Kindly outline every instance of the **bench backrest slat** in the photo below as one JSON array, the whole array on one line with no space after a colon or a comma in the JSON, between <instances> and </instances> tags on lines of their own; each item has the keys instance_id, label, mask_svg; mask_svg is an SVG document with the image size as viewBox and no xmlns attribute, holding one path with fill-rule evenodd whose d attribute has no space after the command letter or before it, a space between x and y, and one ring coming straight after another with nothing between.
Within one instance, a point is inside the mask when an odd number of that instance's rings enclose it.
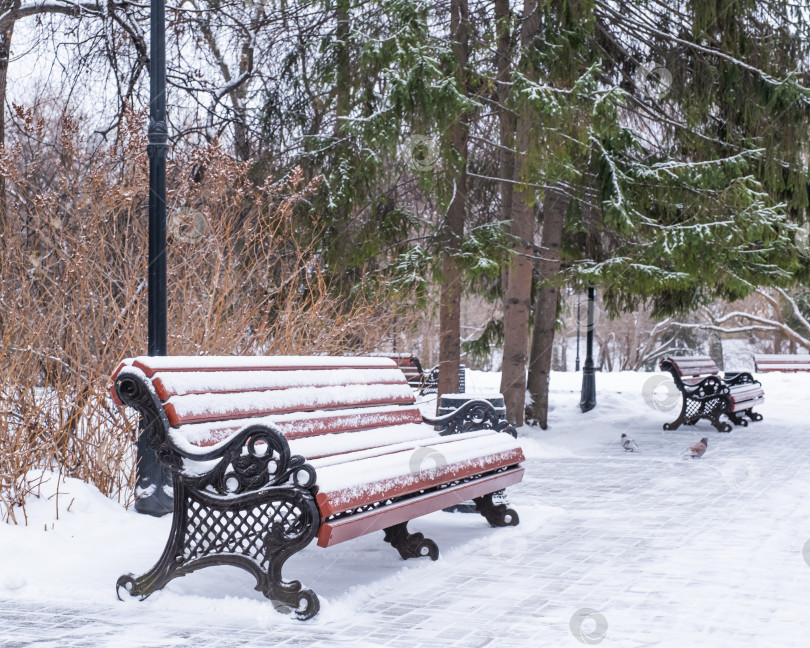
<instances>
[{"instance_id":1,"label":"bench backrest slat","mask_svg":"<svg viewBox=\"0 0 810 648\"><path fill-rule=\"evenodd\" d=\"M271 357L261 356L142 356L129 360L125 360L119 368L125 363L131 364L145 373L150 379L156 372L207 372L230 371L279 371L343 369L384 369L392 367L392 360L380 357L341 357L319 356L275 356Z\"/></svg>"},{"instance_id":2,"label":"bench backrest slat","mask_svg":"<svg viewBox=\"0 0 810 648\"><path fill-rule=\"evenodd\" d=\"M776 371L789 372L799 372L810 371L810 354L796 354L792 355L782 354L756 354L754 358L755 367L757 372L772 372Z\"/></svg>"},{"instance_id":3,"label":"bench backrest slat","mask_svg":"<svg viewBox=\"0 0 810 648\"><path fill-rule=\"evenodd\" d=\"M153 378L153 384L160 398L165 401L174 396L201 394L220 394L282 390L299 387L319 388L358 385L401 384L401 377L389 368L383 369L359 369L349 368L337 371L333 369L279 371L275 370L203 372L171 372L155 374Z\"/></svg>"},{"instance_id":4,"label":"bench backrest slat","mask_svg":"<svg viewBox=\"0 0 810 648\"><path fill-rule=\"evenodd\" d=\"M163 406L170 424L190 444L201 447L213 445L231 437L239 429L254 423L273 423L291 440L324 435L342 435L348 448L360 442L352 434L373 429L380 433L380 446L399 436L395 429L407 424L422 423L422 417L404 375L393 360L388 358L278 357L175 357L141 357L123 361L113 376L114 380L122 367L130 365L142 371L150 380Z\"/></svg>"},{"instance_id":5,"label":"bench backrest slat","mask_svg":"<svg viewBox=\"0 0 810 648\"><path fill-rule=\"evenodd\" d=\"M701 376L714 375L719 373L719 369L710 356L692 356L690 357L671 357L665 358L661 361L668 360L671 362L682 377L693 376Z\"/></svg>"},{"instance_id":6,"label":"bench backrest slat","mask_svg":"<svg viewBox=\"0 0 810 648\"><path fill-rule=\"evenodd\" d=\"M304 411L335 410L347 407L359 407L381 405L392 403L407 405L413 403L413 395L402 375L403 384L374 384L321 387L295 387L282 390L200 394L172 397L163 406L172 427L192 423L255 417Z\"/></svg>"}]
</instances>

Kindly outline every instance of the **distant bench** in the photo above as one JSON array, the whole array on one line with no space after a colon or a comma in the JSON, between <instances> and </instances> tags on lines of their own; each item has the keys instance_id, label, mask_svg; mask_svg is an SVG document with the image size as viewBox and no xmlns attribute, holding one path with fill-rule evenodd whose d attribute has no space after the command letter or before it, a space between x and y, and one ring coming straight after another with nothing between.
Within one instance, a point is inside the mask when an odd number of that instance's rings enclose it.
<instances>
[{"instance_id":1,"label":"distant bench","mask_svg":"<svg viewBox=\"0 0 810 648\"><path fill-rule=\"evenodd\" d=\"M423 370L421 363L415 355L407 353L375 353L371 357L383 357L392 359L404 374L409 385L421 395L438 393L439 364L428 371ZM464 393L466 388L465 365L459 364L459 386L458 393Z\"/></svg>"},{"instance_id":2,"label":"distant bench","mask_svg":"<svg viewBox=\"0 0 810 648\"><path fill-rule=\"evenodd\" d=\"M725 414L734 424L746 426L748 422L741 416L744 414L753 421L762 420L762 415L754 412L752 408L764 402L764 390L749 372L727 372L723 375L710 356L692 356L690 357L665 357L660 362L661 370L670 372L677 388L682 393L682 408L677 420L663 425L665 430L675 430L682 424L693 425L702 418L708 419L719 432L731 432L731 425L720 418Z\"/></svg>"},{"instance_id":3,"label":"distant bench","mask_svg":"<svg viewBox=\"0 0 810 648\"><path fill-rule=\"evenodd\" d=\"M486 400L472 400L448 415L432 419L421 416L404 376L391 359L352 357L225 357L140 357L123 361L113 374L112 394L117 403L131 406L141 414L142 431L160 463L172 474L174 499L173 525L162 556L151 570L137 578L130 574L119 578L117 588L144 598L173 579L209 565L226 564L240 567L255 575L257 586L282 611L294 611L300 619L311 618L319 609L318 597L298 581L283 581L281 571L286 560L314 540L323 548L381 529L403 558L422 556L438 557L438 546L420 533L408 533L407 521L471 499L492 526L516 525L520 519L514 510L493 502L492 493L522 481L524 457L513 430Z\"/></svg>"},{"instance_id":4,"label":"distant bench","mask_svg":"<svg viewBox=\"0 0 810 648\"><path fill-rule=\"evenodd\" d=\"M810 354L759 354L754 356L755 369L757 373L776 372L805 372L810 371Z\"/></svg>"}]
</instances>

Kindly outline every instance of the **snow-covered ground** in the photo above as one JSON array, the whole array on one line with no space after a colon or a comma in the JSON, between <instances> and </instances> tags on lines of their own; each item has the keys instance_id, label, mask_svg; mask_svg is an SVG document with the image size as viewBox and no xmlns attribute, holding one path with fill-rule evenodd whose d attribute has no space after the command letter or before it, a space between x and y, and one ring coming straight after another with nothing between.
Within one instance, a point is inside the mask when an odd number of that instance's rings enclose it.
<instances>
[{"instance_id":1,"label":"snow-covered ground","mask_svg":"<svg viewBox=\"0 0 810 648\"><path fill-rule=\"evenodd\" d=\"M661 374L597 374L597 409L583 415L578 408L581 373L556 373L552 375L550 430L520 429L526 460L526 479L508 494L522 521L516 528L491 529L480 516L439 512L411 523L410 527L437 541L441 551L440 561L402 560L378 533L323 550L313 545L287 563L284 576L301 580L319 594L322 606L319 616L305 624L276 613L262 595L254 591L251 577L235 568L211 568L177 580L143 602L116 600L114 583L123 572L142 573L156 561L168 533L171 520L149 518L124 509L81 482L69 480L59 486L59 520L56 516L56 476L43 486L42 497L27 506L29 526L0 525L0 645L72 646L315 645L434 647L524 646L529 647L583 645L701 647L807 646L806 612L810 591L810 481L806 396L810 375L764 374L764 421L721 435L705 422L666 433L660 426L676 417L678 404ZM498 374L468 373L468 391L497 391ZM683 459L680 452L703 436L709 437L708 453L700 460ZM625 453L618 442L624 431L640 445L639 453Z\"/></svg>"}]
</instances>

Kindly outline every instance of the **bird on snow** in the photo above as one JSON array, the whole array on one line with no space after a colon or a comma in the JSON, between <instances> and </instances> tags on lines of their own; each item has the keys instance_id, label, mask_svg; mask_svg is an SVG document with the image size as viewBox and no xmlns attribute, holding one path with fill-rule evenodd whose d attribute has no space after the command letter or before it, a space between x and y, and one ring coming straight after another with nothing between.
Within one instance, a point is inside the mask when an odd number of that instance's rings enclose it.
<instances>
[{"instance_id":1,"label":"bird on snow","mask_svg":"<svg viewBox=\"0 0 810 648\"><path fill-rule=\"evenodd\" d=\"M624 433L622 433L621 438L622 445L626 452L633 452L638 450L639 448L635 441Z\"/></svg>"},{"instance_id":2,"label":"bird on snow","mask_svg":"<svg viewBox=\"0 0 810 648\"><path fill-rule=\"evenodd\" d=\"M698 442L693 445L685 451L684 451L683 455L687 455L693 458L698 458L702 457L705 452L707 448L708 442L708 438L704 437Z\"/></svg>"}]
</instances>

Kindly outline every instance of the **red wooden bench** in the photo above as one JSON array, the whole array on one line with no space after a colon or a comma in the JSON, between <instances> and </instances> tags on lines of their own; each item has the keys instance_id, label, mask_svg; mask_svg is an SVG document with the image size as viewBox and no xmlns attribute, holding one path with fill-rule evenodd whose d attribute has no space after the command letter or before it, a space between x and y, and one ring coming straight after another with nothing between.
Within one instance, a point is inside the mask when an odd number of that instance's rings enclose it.
<instances>
[{"instance_id":1,"label":"red wooden bench","mask_svg":"<svg viewBox=\"0 0 810 648\"><path fill-rule=\"evenodd\" d=\"M408 353L376 353L370 357L382 357L392 359L405 376L408 383L412 388L420 389L424 381L424 372L420 361L415 355Z\"/></svg>"},{"instance_id":2,"label":"red wooden bench","mask_svg":"<svg viewBox=\"0 0 810 648\"><path fill-rule=\"evenodd\" d=\"M415 355L404 353L378 353L371 357L385 357L394 360L399 368L405 375L409 385L421 395L438 393L439 364L427 371L423 370L421 363ZM459 393L464 393L466 386L466 368L464 364L459 364Z\"/></svg>"},{"instance_id":3,"label":"red wooden bench","mask_svg":"<svg viewBox=\"0 0 810 648\"><path fill-rule=\"evenodd\" d=\"M746 426L748 422L742 416L743 414L753 421L762 420L762 415L754 412L752 408L764 402L764 390L749 372L727 372L723 375L710 356L692 356L690 357L666 357L659 362L662 370L669 371L682 395L682 408L677 420L663 425L665 430L675 430L682 424L693 425L702 418L707 418L719 432L729 432L732 425L720 419L725 414L734 424Z\"/></svg>"},{"instance_id":4,"label":"red wooden bench","mask_svg":"<svg viewBox=\"0 0 810 648\"><path fill-rule=\"evenodd\" d=\"M754 356L755 369L757 373L774 372L805 372L810 371L810 354L795 354L791 355L783 354L759 354Z\"/></svg>"},{"instance_id":5,"label":"red wooden bench","mask_svg":"<svg viewBox=\"0 0 810 648\"><path fill-rule=\"evenodd\" d=\"M177 577L211 564L231 564L254 574L258 588L279 608L307 619L319 611L317 595L296 581L284 582L280 574L285 560L315 539L324 548L380 529L403 558L439 555L436 543L406 529L407 521L472 498L491 526L517 525L519 516L505 505L492 502L492 493L522 480L524 456L513 431L487 401L471 401L451 414L435 419L424 418L414 404L414 396L397 364L387 358L291 357L140 357L123 361L113 374L113 398L140 412L142 431L161 464L172 473L174 499L173 526L163 554L153 568L143 576L123 575L116 586L143 598Z\"/></svg>"}]
</instances>

